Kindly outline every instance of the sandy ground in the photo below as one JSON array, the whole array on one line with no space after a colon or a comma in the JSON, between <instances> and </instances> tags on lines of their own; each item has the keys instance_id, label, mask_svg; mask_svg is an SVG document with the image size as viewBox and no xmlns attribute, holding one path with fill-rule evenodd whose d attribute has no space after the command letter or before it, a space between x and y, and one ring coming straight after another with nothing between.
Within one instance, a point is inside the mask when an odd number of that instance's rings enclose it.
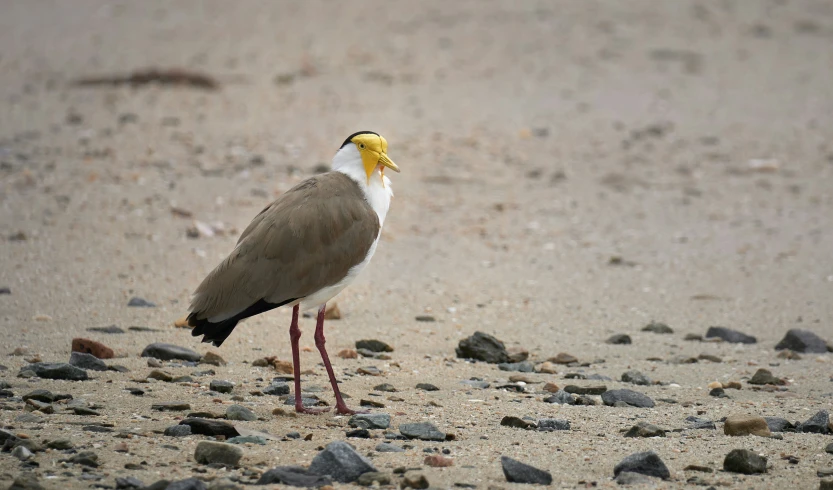
<instances>
[{"instance_id":1,"label":"sandy ground","mask_svg":"<svg viewBox=\"0 0 833 490\"><path fill-rule=\"evenodd\" d=\"M0 311L2 378L17 396L40 387L102 405L100 421L141 434L127 440L80 430L79 417L58 412L37 423L16 422L23 404L6 401L0 423L39 441L66 438L100 455L100 485L129 474L145 481L258 473L277 465L310 463L320 445L345 438L346 418L329 415L293 418L270 415L277 399L247 395L275 374L249 363L268 354L289 360L288 311L274 311L243 323L220 349L208 348L171 323L186 312L190 292L232 247L239 232L266 203L328 162L345 135L367 128L385 135L402 173L392 175L395 196L375 258L360 280L336 299L345 318L327 323L331 354L371 337L395 346L391 361L334 359L352 405L383 381L397 386L399 401L383 400L394 423L429 421L457 437L452 443L415 443L406 453L374 453L379 438L349 440L382 471L418 467L435 488L464 483L508 488L498 458L503 454L551 471L557 488L614 487L613 466L632 451L654 450L672 471L662 488L684 488L693 475L712 485L746 488L817 488L817 470L833 466L833 456L823 451L831 436L785 433L783 440L726 437L721 430L671 432L664 438L626 439L619 432L641 420L680 430L690 414L712 419L743 412L802 421L821 409L832 409L831 354L779 360L773 347L789 328L807 328L833 341L833 4L824 1L658 2L126 2L5 0L0 5L0 251ZM243 402L264 419L245 425L279 435L295 431L313 438L246 447L241 470L206 470L192 461L200 435L176 440L157 433L185 414L151 412L152 402L188 400L194 410L224 411L207 392L208 376L193 384L149 383L142 398L123 390L150 372L140 350L155 340L218 353L229 362L213 378L235 381ZM608 388L634 388L662 401L653 409L549 405L537 383L525 395L493 389L514 374L454 359L457 342L477 330L493 334L510 346L526 348L536 362L566 351L592 366L559 368L559 374L529 374L535 381L595 385L598 381L565 380L568 372L609 375ZM125 353L129 373L96 373L93 382L31 381L15 377L27 356L5 356L20 346L48 361L67 362L72 337L90 337ZM184 87L76 87L72 80L149 67L195 69L217 78L222 86L216 92ZM67 456L51 451L35 454L36 473L47 488L85 488L80 468L57 462ZM735 447L766 454L771 469L764 477L722 472L723 456ZM714 324L756 335L760 343L749 346L682 341L686 333L703 333ZM568 418L570 432L529 432L498 425L503 415ZM753 391L745 381L759 366L791 381L784 392ZM306 385L324 387L321 397L332 400L318 353L302 353ZM453 468L425 468L423 448L449 449ZM233 230L223 236L187 238L194 219ZM0 455L0 485L27 470L6 452ZM637 388L617 381L630 368L666 384ZM709 381L744 381L727 399L707 396ZM85 330L113 324L158 329L110 336ZM714 354L724 362L675 365L667 359ZM671 325L672 336L639 332L652 319ZM494 386L472 391L459 382L476 375ZM604 344L613 333L631 334L633 345ZM132 295L157 303L157 308L127 308ZM360 366L381 368L383 377L353 376ZM306 319L302 345L310 347L312 320ZM684 471L691 464L711 466L713 474ZM438 392L415 390L420 381L436 384ZM178 376L204 368L165 367ZM416 322L416 315L434 315L436 323ZM188 219L171 212L172 206L193 213ZM146 460L144 471L123 468ZM112 450L127 441L129 454Z\"/></svg>"}]
</instances>

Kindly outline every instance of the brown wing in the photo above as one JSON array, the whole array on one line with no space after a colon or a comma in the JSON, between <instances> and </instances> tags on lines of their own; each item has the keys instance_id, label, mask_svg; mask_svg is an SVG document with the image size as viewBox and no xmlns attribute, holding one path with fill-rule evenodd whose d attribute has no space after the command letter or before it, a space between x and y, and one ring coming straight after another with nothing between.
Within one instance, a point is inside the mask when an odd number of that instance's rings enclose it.
<instances>
[{"instance_id":1,"label":"brown wing","mask_svg":"<svg viewBox=\"0 0 833 490\"><path fill-rule=\"evenodd\" d=\"M258 214L242 234L231 254L209 274L195 291L190 309L198 319L231 317L262 299L274 305L305 297L344 278L352 267L364 260L380 229L378 217L366 200L358 184L341 172L329 172L306 180L284 194Z\"/></svg>"}]
</instances>

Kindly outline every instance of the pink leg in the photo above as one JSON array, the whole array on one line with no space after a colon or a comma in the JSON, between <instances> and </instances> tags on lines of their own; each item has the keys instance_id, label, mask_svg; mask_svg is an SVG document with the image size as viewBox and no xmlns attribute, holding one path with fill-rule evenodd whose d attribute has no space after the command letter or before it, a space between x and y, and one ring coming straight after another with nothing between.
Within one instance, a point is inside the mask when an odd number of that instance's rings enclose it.
<instances>
[{"instance_id":1,"label":"pink leg","mask_svg":"<svg viewBox=\"0 0 833 490\"><path fill-rule=\"evenodd\" d=\"M294 380L295 390L295 409L297 413L314 414L321 413L328 410L328 408L320 409L307 408L303 406L300 378L301 373L300 369L299 340L301 336L301 332L298 325L299 311L299 305L293 306L292 320L289 333L290 333L293 361Z\"/></svg>"},{"instance_id":2,"label":"pink leg","mask_svg":"<svg viewBox=\"0 0 833 490\"><path fill-rule=\"evenodd\" d=\"M334 392L336 400L336 413L343 414L368 413L361 411L355 411L347 407L342 397L338 386L337 381L326 351L325 346L326 341L323 330L324 318L326 310L326 305L322 305L318 312L317 319L316 328L314 336L316 346L320 352Z\"/></svg>"}]
</instances>

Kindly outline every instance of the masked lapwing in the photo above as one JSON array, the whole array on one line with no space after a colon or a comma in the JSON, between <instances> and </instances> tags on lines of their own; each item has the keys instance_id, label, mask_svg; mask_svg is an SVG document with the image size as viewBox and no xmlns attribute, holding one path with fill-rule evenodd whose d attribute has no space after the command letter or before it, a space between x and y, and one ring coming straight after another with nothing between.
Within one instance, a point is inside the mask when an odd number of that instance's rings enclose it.
<instances>
[{"instance_id":1,"label":"masked lapwing","mask_svg":"<svg viewBox=\"0 0 833 490\"><path fill-rule=\"evenodd\" d=\"M386 167L399 173L399 169L387 155L387 141L376 132L362 131L350 135L332 159L332 171L308 178L283 194L259 213L242 233L233 251L202 282L195 291L187 320L194 336L203 336L202 341L220 346L241 320L283 306L293 308L289 332L294 368L295 410L301 413L318 413L323 410L304 407L301 399L299 352L299 310L318 309L314 339L321 356L336 398L336 412L340 414L356 413L344 403L325 347L324 320L326 303L351 283L368 264L376 249L392 195L390 180L383 174Z\"/></svg>"}]
</instances>

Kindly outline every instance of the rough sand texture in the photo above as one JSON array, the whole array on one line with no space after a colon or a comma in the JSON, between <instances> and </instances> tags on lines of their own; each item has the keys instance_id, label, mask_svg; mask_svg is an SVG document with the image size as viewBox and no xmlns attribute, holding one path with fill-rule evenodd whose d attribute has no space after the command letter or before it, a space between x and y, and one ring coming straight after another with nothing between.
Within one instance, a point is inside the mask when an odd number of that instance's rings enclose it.
<instances>
[{"instance_id":1,"label":"rough sand texture","mask_svg":"<svg viewBox=\"0 0 833 490\"><path fill-rule=\"evenodd\" d=\"M552 472L555 487L615 487L613 467L632 452L654 450L672 473L659 487L683 488L694 475L711 484L743 488L817 488L817 470L833 466L829 435L785 433L783 440L725 436L722 429L672 432L666 438L630 439L619 433L640 421L680 430L690 414L713 419L746 412L801 421L833 405L832 354L811 354L798 361L778 359L773 348L789 328L807 328L833 342L833 4L824 1L658 2L121 2L3 1L0 17L0 283L12 293L0 296L0 363L16 397L39 387L101 405L101 416L43 415L44 423L19 423L23 403L1 400L0 423L37 441L71 438L78 449L98 452L103 485L128 474L144 481L257 474L278 465L309 464L320 446L345 438L346 416L271 416L278 399L248 395L269 382L275 371L250 365L261 356L289 359L288 311L279 310L249 320L219 349L209 348L171 324L186 312L190 292L234 245L237 235L265 204L327 162L345 135L367 128L385 135L402 174L392 174L395 196L375 258L361 278L336 299L345 318L327 323L331 354L371 337L395 347L391 361L333 359L352 406L367 397L383 401L394 423L430 421L457 438L449 443L416 443L404 453L374 453L381 439L348 439L382 471L423 466L424 448L449 448L454 467L420 469L434 488L463 483L510 488L500 468L501 454ZM594 364L528 376L542 382L636 389L659 401L654 409L546 405L541 384L529 384L525 394L493 389L514 374L455 359L456 343L480 329L542 361L563 351ZM245 447L240 470L209 469L194 462L194 448L205 437L171 438L158 434L187 412L152 412L153 402L189 401L193 410L223 411L234 394L264 420L241 424L279 436L295 431L312 438ZM5 356L23 345L46 361L67 362L72 337L96 339L128 356L106 362L128 366L130 373L92 372L94 381L70 382L16 378L26 356ZM218 353L230 363L190 384L136 384L152 370L138 353L155 340ZM217 78L217 91L165 86L72 86L74 79L133 72L146 67L195 69ZM81 467L56 462L68 456L52 450L34 455L35 473L48 488L85 488ZM771 469L762 477L721 472L724 455L737 447L766 454ZM755 346L682 341L686 333L704 334L714 324L757 335ZM504 415L565 418L571 431L533 432L498 425ZM302 353L305 382L333 405L325 373L314 347ZM754 391L745 381L761 366L790 381L785 391ZM193 219L237 230L215 237L187 238ZM26 470L5 452L0 455L0 486ZM639 388L617 381L630 368L666 384ZM727 399L708 396L708 382L742 381ZM85 330L113 324L159 330L110 335ZM232 395L208 395L211 378L237 382ZM668 323L676 333L662 336L638 330L652 319ZM78 421L112 422L115 433L82 432ZM675 365L669 359L705 353L724 361ZM607 375L615 381L565 380L569 372ZM493 383L487 390L471 390L459 382L474 376ZM401 391L369 397L372 387L385 381ZM604 344L614 332L632 335L632 345ZM156 308L127 308L133 295L155 302ZM312 347L312 319L305 319L302 345ZM384 372L381 377L353 375L370 364ZM683 470L691 464L711 466L713 475ZM206 368L165 366L179 376ZM420 381L436 384L436 393L414 389ZM147 390L142 398L127 393L129 385ZM434 315L434 323L416 322L417 315ZM172 207L188 210L192 219L172 213ZM142 434L121 440L119 430ZM123 468L146 460L145 470ZM124 441L130 452L113 452Z\"/></svg>"}]
</instances>

